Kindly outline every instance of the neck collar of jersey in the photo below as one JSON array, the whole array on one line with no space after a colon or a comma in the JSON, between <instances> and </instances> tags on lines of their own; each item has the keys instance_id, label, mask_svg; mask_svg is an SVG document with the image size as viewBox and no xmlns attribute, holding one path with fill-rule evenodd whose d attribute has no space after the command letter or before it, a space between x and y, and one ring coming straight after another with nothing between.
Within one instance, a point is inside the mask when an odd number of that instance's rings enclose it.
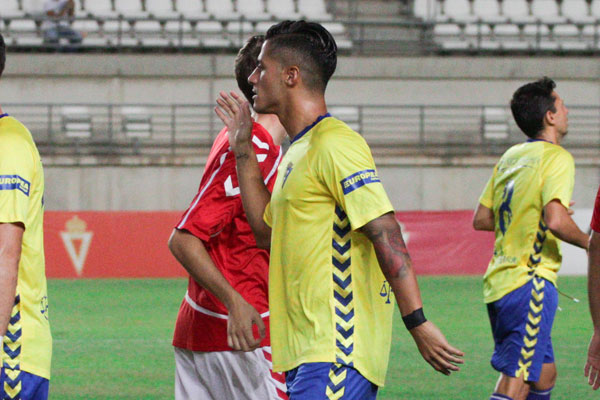
<instances>
[{"instance_id":1,"label":"neck collar of jersey","mask_svg":"<svg viewBox=\"0 0 600 400\"><path fill-rule=\"evenodd\" d=\"M4 117L10 116L6 113L3 114L0 114L0 119Z\"/></svg>"},{"instance_id":2,"label":"neck collar of jersey","mask_svg":"<svg viewBox=\"0 0 600 400\"><path fill-rule=\"evenodd\" d=\"M290 144L292 144L298 140L314 127L318 123L325 118L330 117L331 117L330 113L326 113L326 114L319 116L313 123L309 125L305 128L292 139Z\"/></svg>"},{"instance_id":3,"label":"neck collar of jersey","mask_svg":"<svg viewBox=\"0 0 600 400\"><path fill-rule=\"evenodd\" d=\"M527 143L534 142L541 142L539 141L546 142L552 144L556 144L552 142L544 139L538 139L530 138L526 141Z\"/></svg>"}]
</instances>

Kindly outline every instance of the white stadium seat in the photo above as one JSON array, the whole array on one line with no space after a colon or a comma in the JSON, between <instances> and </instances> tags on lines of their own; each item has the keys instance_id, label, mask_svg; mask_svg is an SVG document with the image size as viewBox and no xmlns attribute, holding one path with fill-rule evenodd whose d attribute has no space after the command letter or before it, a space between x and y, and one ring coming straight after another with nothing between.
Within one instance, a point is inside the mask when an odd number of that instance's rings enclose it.
<instances>
[{"instance_id":1,"label":"white stadium seat","mask_svg":"<svg viewBox=\"0 0 600 400\"><path fill-rule=\"evenodd\" d=\"M115 11L122 15L126 18L148 18L149 13L143 10L141 0L115 0Z\"/></svg>"},{"instance_id":2,"label":"white stadium seat","mask_svg":"<svg viewBox=\"0 0 600 400\"><path fill-rule=\"evenodd\" d=\"M63 131L65 136L75 138L86 138L91 136L92 132L92 118L88 107L84 106L65 106L61 108L61 115Z\"/></svg>"},{"instance_id":3,"label":"white stadium seat","mask_svg":"<svg viewBox=\"0 0 600 400\"><path fill-rule=\"evenodd\" d=\"M426 21L434 20L439 11L438 7L439 3L437 0L414 0L413 12L415 16L421 18Z\"/></svg>"},{"instance_id":4,"label":"white stadium seat","mask_svg":"<svg viewBox=\"0 0 600 400\"><path fill-rule=\"evenodd\" d=\"M507 139L509 134L508 119L505 108L499 107L492 107L488 106L484 108L482 118L483 138L490 140L498 140Z\"/></svg>"},{"instance_id":5,"label":"white stadium seat","mask_svg":"<svg viewBox=\"0 0 600 400\"><path fill-rule=\"evenodd\" d=\"M265 20L271 18L271 14L265 12L265 4L264 0L244 0L242 1L237 1L237 12L246 19L251 20Z\"/></svg>"},{"instance_id":6,"label":"white stadium seat","mask_svg":"<svg viewBox=\"0 0 600 400\"><path fill-rule=\"evenodd\" d=\"M44 6L45 0L21 0L22 10L28 15L35 16L33 17L44 15ZM75 13L80 12L80 6L78 2L76 5L76 9Z\"/></svg>"},{"instance_id":7,"label":"white stadium seat","mask_svg":"<svg viewBox=\"0 0 600 400\"><path fill-rule=\"evenodd\" d=\"M300 17L300 14L296 11L293 0L267 0L267 12L273 15L278 19L296 19Z\"/></svg>"},{"instance_id":8,"label":"white stadium seat","mask_svg":"<svg viewBox=\"0 0 600 400\"><path fill-rule=\"evenodd\" d=\"M111 0L92 0L94 1L87 0L85 3L85 9L87 13L91 16L102 19L107 18L115 18L119 15L112 7Z\"/></svg>"},{"instance_id":9,"label":"white stadium seat","mask_svg":"<svg viewBox=\"0 0 600 400\"><path fill-rule=\"evenodd\" d=\"M146 11L150 13L150 15L156 18L177 18L179 15L179 13L173 10L171 1L163 0L145 0L146 7Z\"/></svg>"},{"instance_id":10,"label":"white stadium seat","mask_svg":"<svg viewBox=\"0 0 600 400\"><path fill-rule=\"evenodd\" d=\"M512 22L519 24L528 23L532 23L536 21L535 17L529 13L529 11L526 0L504 0L502 3L503 11L503 15L509 19Z\"/></svg>"},{"instance_id":11,"label":"white stadium seat","mask_svg":"<svg viewBox=\"0 0 600 400\"><path fill-rule=\"evenodd\" d=\"M566 18L560 14L560 10L558 4L555 0L532 0L532 14L536 17L540 19L543 23L552 24L561 23L566 22Z\"/></svg>"},{"instance_id":12,"label":"white stadium seat","mask_svg":"<svg viewBox=\"0 0 600 400\"><path fill-rule=\"evenodd\" d=\"M446 0L444 4L444 12L447 17L454 21L461 23L467 23L476 21L477 17L471 13L469 0Z\"/></svg>"},{"instance_id":13,"label":"white stadium seat","mask_svg":"<svg viewBox=\"0 0 600 400\"><path fill-rule=\"evenodd\" d=\"M152 132L152 126L151 115L146 107L124 106L120 110L122 121L122 128L127 137L142 138L149 137Z\"/></svg>"},{"instance_id":14,"label":"white stadium seat","mask_svg":"<svg viewBox=\"0 0 600 400\"><path fill-rule=\"evenodd\" d=\"M506 24L501 24L495 25L493 30L495 35L507 37L507 36L511 37L515 37L519 35L520 33L519 27L515 24L505 23Z\"/></svg>"},{"instance_id":15,"label":"white stadium seat","mask_svg":"<svg viewBox=\"0 0 600 400\"><path fill-rule=\"evenodd\" d=\"M0 10L0 17L9 19L21 17L25 16L25 12L19 9L19 3L15 0L3 0L3 4Z\"/></svg>"},{"instance_id":16,"label":"white stadium seat","mask_svg":"<svg viewBox=\"0 0 600 400\"><path fill-rule=\"evenodd\" d=\"M298 0L298 11L304 18L320 21L329 20L333 17L327 12L326 5L324 0Z\"/></svg>"},{"instance_id":17,"label":"white stadium seat","mask_svg":"<svg viewBox=\"0 0 600 400\"><path fill-rule=\"evenodd\" d=\"M76 19L72 24L72 28L76 31L88 34L96 34L100 31L98 22L93 19Z\"/></svg>"},{"instance_id":18,"label":"white stadium seat","mask_svg":"<svg viewBox=\"0 0 600 400\"><path fill-rule=\"evenodd\" d=\"M187 18L196 19L201 19L208 18L209 15L204 8L202 0L176 0L176 10L181 13Z\"/></svg>"},{"instance_id":19,"label":"white stadium seat","mask_svg":"<svg viewBox=\"0 0 600 400\"><path fill-rule=\"evenodd\" d=\"M589 14L590 8L585 0L571 0L562 3L562 11L564 16L568 18L571 22L576 23L587 24L594 23L596 19Z\"/></svg>"},{"instance_id":20,"label":"white stadium seat","mask_svg":"<svg viewBox=\"0 0 600 400\"><path fill-rule=\"evenodd\" d=\"M479 18L486 22L491 23L500 23L505 22L507 18L501 14L499 4L497 0L475 0L473 6L474 10L474 14Z\"/></svg>"},{"instance_id":21,"label":"white stadium seat","mask_svg":"<svg viewBox=\"0 0 600 400\"><path fill-rule=\"evenodd\" d=\"M206 0L206 11L210 14L214 16L218 19L238 19L239 15L234 9L233 4L231 0Z\"/></svg>"}]
</instances>

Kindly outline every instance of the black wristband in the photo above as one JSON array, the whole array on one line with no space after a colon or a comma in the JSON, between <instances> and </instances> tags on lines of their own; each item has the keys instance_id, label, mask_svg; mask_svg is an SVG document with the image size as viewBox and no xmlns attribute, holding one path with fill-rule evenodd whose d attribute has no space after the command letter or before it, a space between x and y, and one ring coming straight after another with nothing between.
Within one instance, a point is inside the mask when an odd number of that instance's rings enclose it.
<instances>
[{"instance_id":1,"label":"black wristband","mask_svg":"<svg viewBox=\"0 0 600 400\"><path fill-rule=\"evenodd\" d=\"M427 320L424 315L423 310L424 309L420 308L403 317L402 318L407 330L410 330L422 324L427 321Z\"/></svg>"}]
</instances>

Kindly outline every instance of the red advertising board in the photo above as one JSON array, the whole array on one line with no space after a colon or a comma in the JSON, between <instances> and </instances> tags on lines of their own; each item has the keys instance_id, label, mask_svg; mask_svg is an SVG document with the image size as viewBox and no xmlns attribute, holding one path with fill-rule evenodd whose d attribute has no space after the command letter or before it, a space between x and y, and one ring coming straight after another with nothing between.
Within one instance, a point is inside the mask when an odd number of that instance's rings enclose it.
<instances>
[{"instance_id":1,"label":"red advertising board","mask_svg":"<svg viewBox=\"0 0 600 400\"><path fill-rule=\"evenodd\" d=\"M178 277L186 276L185 270L174 260L167 247L167 241L180 216L181 212L55 212L45 212L45 244L47 277L52 278L115 278ZM417 274L483 274L491 255L493 244L493 234L477 232L471 227L472 211L450 211L446 212L397 212Z\"/></svg>"}]
</instances>

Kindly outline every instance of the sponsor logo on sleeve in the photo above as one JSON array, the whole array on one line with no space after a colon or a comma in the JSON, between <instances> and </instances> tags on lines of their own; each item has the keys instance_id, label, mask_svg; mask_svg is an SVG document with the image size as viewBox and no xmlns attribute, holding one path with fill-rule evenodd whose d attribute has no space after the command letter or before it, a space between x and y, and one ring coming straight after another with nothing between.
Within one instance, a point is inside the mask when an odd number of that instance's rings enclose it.
<instances>
[{"instance_id":1,"label":"sponsor logo on sleeve","mask_svg":"<svg viewBox=\"0 0 600 400\"><path fill-rule=\"evenodd\" d=\"M341 183L344 195L346 195L359 188L367 184L381 182L374 170L370 169L357 172L344 179L339 183Z\"/></svg>"},{"instance_id":2,"label":"sponsor logo on sleeve","mask_svg":"<svg viewBox=\"0 0 600 400\"><path fill-rule=\"evenodd\" d=\"M26 180L18 175L0 175L0 190L18 190L22 192L27 196L29 196L30 190L30 182Z\"/></svg>"}]
</instances>

